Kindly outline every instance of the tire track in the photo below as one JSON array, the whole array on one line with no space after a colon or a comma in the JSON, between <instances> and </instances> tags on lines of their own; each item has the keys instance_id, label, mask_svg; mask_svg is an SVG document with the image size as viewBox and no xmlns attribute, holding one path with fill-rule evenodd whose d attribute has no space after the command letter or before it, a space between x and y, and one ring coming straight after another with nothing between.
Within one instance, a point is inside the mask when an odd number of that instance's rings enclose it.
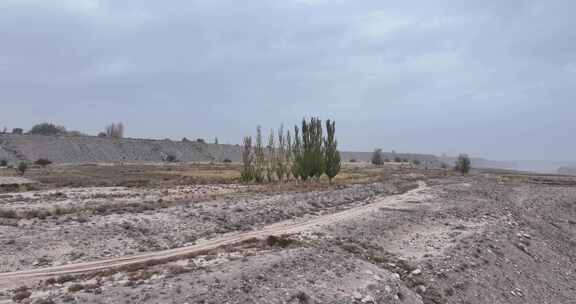
<instances>
[{"instance_id":1,"label":"tire track","mask_svg":"<svg viewBox=\"0 0 576 304\"><path fill-rule=\"evenodd\" d=\"M29 270L4 273L0 273L0 291L21 281L44 279L57 276L83 274L147 262L161 262L167 260L171 260L197 253L218 248L223 246L237 244L255 238L293 234L305 231L314 230L324 226L341 222L378 210L383 207L397 210L412 209L417 208L412 202L429 198L433 196L425 190L429 189L424 182L419 182L419 187L403 194L383 197L372 203L332 214L322 215L310 220L292 220L280 222L266 226L259 230L247 232L226 234L218 238L202 241L198 244L186 247L172 249L129 256L86 262Z\"/></svg>"}]
</instances>

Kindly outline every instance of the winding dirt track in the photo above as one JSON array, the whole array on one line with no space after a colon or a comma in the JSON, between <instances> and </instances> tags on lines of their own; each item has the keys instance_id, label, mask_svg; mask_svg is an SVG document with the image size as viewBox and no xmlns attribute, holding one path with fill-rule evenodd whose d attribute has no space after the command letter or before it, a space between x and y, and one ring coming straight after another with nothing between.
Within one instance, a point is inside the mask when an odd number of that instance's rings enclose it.
<instances>
[{"instance_id":1,"label":"winding dirt track","mask_svg":"<svg viewBox=\"0 0 576 304\"><path fill-rule=\"evenodd\" d=\"M159 262L178 258L228 245L233 245L250 239L299 233L305 231L313 230L319 227L344 221L377 210L382 207L399 209L412 207L405 202L420 201L431 197L431 194L425 191L429 188L421 181L419 187L403 194L383 197L369 204L339 212L320 216L311 220L299 221L292 220L275 223L256 231L227 234L217 238L204 241L192 246L109 259L30 270L5 273L0 273L0 290L22 281L44 279L51 277L65 275L81 274L116 268L133 264L152 262Z\"/></svg>"}]
</instances>

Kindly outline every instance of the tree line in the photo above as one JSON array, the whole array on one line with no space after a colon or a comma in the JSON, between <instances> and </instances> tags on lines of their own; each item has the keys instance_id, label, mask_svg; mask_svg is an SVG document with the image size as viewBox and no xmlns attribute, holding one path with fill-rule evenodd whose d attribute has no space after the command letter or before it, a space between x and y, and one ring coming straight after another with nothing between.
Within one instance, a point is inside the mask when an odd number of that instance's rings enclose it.
<instances>
[{"instance_id":1,"label":"tree line","mask_svg":"<svg viewBox=\"0 0 576 304\"><path fill-rule=\"evenodd\" d=\"M34 125L26 134L34 135L55 136L89 136L81 132L72 130L67 130L65 126L59 125L52 123L48 122L45 122ZM118 139L123 138L125 129L123 123L113 123L105 127L104 131L98 134L99 137L106 137ZM25 133L23 129L19 128L14 128L11 133L20 135ZM8 130L5 126L0 133L1 134L8 134Z\"/></svg>"},{"instance_id":2,"label":"tree line","mask_svg":"<svg viewBox=\"0 0 576 304\"><path fill-rule=\"evenodd\" d=\"M303 119L301 127L295 126L292 134L289 129L285 132L282 124L276 133L273 129L269 132L267 146L264 145L261 127L257 126L255 140L250 135L243 138L241 181L245 182L255 182L260 183L277 181L304 180L318 179L325 174L330 181L339 173L341 166L341 159L335 134L335 121L329 120L325 121L325 137L322 121L316 117L308 119Z\"/></svg>"}]
</instances>

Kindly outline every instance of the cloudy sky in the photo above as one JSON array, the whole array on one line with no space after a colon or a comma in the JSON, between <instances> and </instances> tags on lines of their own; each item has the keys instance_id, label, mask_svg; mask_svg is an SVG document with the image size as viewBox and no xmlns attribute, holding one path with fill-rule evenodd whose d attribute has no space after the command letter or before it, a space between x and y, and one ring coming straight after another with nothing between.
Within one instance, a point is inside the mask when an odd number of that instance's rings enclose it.
<instances>
[{"instance_id":1,"label":"cloudy sky","mask_svg":"<svg viewBox=\"0 0 576 304\"><path fill-rule=\"evenodd\" d=\"M237 143L259 123L266 129L276 127L282 122L291 126L304 116L315 115L336 119L341 147L348 150L371 150L378 146L385 150L455 154L462 152L493 159L576 159L576 32L576 1L467 0L422 1L350 0L154 0L0 0L0 126L29 128L35 122L50 121L89 133L98 133L108 122L123 121L130 137L174 138L219 137L221 142Z\"/></svg>"}]
</instances>

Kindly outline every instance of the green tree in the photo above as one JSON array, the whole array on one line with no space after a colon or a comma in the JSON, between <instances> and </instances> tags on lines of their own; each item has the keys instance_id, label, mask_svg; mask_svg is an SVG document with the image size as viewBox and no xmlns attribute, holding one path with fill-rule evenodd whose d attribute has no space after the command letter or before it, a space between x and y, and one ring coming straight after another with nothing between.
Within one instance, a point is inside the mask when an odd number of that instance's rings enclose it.
<instances>
[{"instance_id":1,"label":"green tree","mask_svg":"<svg viewBox=\"0 0 576 304\"><path fill-rule=\"evenodd\" d=\"M294 178L300 178L303 180L307 179L307 176L303 170L304 160L302 142L298 126L294 126L294 143L292 147L292 161L291 171Z\"/></svg>"},{"instance_id":2,"label":"green tree","mask_svg":"<svg viewBox=\"0 0 576 304\"><path fill-rule=\"evenodd\" d=\"M384 161L382 153L382 149L378 148L374 150L374 151L371 158L371 163L374 165L378 166L382 166L384 163Z\"/></svg>"},{"instance_id":3,"label":"green tree","mask_svg":"<svg viewBox=\"0 0 576 304\"><path fill-rule=\"evenodd\" d=\"M282 124L278 131L278 146L275 152L276 166L275 171L278 181L282 182L285 176L285 174L287 163L286 142L286 138L284 134L284 128Z\"/></svg>"},{"instance_id":4,"label":"green tree","mask_svg":"<svg viewBox=\"0 0 576 304\"><path fill-rule=\"evenodd\" d=\"M302 124L302 155L299 166L300 168L300 175L303 180L306 180L313 177L318 178L324 173L323 147L322 126L321 120L317 118L311 118L309 122L303 119Z\"/></svg>"},{"instance_id":5,"label":"green tree","mask_svg":"<svg viewBox=\"0 0 576 304\"><path fill-rule=\"evenodd\" d=\"M273 181L275 172L276 172L276 162L275 135L275 131L272 129L270 132L268 140L267 150L268 150L266 162L266 177L268 182L270 183Z\"/></svg>"},{"instance_id":6,"label":"green tree","mask_svg":"<svg viewBox=\"0 0 576 304\"><path fill-rule=\"evenodd\" d=\"M292 177L296 178L292 171L293 165L293 148L292 137L290 131L291 130L287 130L286 137L286 161L285 170L286 180L291 181Z\"/></svg>"},{"instance_id":7,"label":"green tree","mask_svg":"<svg viewBox=\"0 0 576 304\"><path fill-rule=\"evenodd\" d=\"M324 141L324 164L325 172L331 182L334 177L340 172L341 166L341 159L340 154L337 148L337 141L335 138L335 121L326 120L326 128L327 136Z\"/></svg>"},{"instance_id":8,"label":"green tree","mask_svg":"<svg viewBox=\"0 0 576 304\"><path fill-rule=\"evenodd\" d=\"M48 122L39 124L33 126L29 132L29 134L42 135L50 136L57 135L62 135L66 134L66 128L63 126L59 126L52 123L46 123Z\"/></svg>"},{"instance_id":9,"label":"green tree","mask_svg":"<svg viewBox=\"0 0 576 304\"><path fill-rule=\"evenodd\" d=\"M265 156L264 148L262 142L262 138L261 127L257 126L256 144L254 150L254 178L257 183L262 183L264 180L264 174L266 161Z\"/></svg>"},{"instance_id":10,"label":"green tree","mask_svg":"<svg viewBox=\"0 0 576 304\"><path fill-rule=\"evenodd\" d=\"M454 169L459 172L463 174L468 174L471 168L471 161L468 155L466 154L460 154L457 160L456 161L455 167Z\"/></svg>"},{"instance_id":11,"label":"green tree","mask_svg":"<svg viewBox=\"0 0 576 304\"><path fill-rule=\"evenodd\" d=\"M313 148L312 168L311 177L318 179L326 172L325 154L324 151L325 147L324 142L322 121L318 118L314 119L311 119L312 132Z\"/></svg>"},{"instance_id":12,"label":"green tree","mask_svg":"<svg viewBox=\"0 0 576 304\"><path fill-rule=\"evenodd\" d=\"M252 151L252 137L248 136L249 137L244 137L243 142L242 160L243 164L241 172L241 182L251 182L254 178L254 157Z\"/></svg>"}]
</instances>

